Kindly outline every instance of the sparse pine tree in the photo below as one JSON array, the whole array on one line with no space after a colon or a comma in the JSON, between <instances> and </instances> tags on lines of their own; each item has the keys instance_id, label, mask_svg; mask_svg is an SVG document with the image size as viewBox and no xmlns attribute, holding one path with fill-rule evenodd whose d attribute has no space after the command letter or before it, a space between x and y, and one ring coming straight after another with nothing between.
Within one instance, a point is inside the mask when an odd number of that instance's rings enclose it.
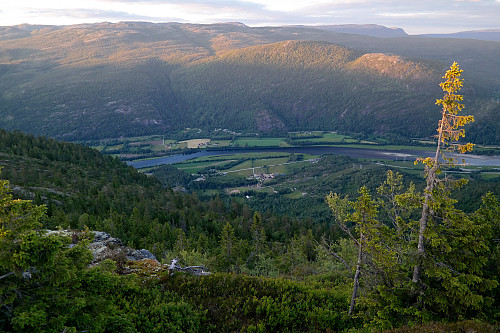
<instances>
[{"instance_id":1,"label":"sparse pine tree","mask_svg":"<svg viewBox=\"0 0 500 333\"><path fill-rule=\"evenodd\" d=\"M463 80L459 78L463 71L459 69L459 65L454 62L443 78L447 80L439 84L444 92L443 98L436 101L436 104L442 106L441 113L442 117L438 124L437 133L437 145L435 156L417 160L416 163L421 162L425 164L427 176L426 177L426 187L424 191L424 201L422 207L422 211L419 223L419 233L417 253L417 263L414 268L412 282L419 283L421 279L422 269L422 261L425 254L425 237L428 219L431 212L430 208L433 197L433 192L437 184L447 180L438 178L443 166L455 164L455 159L446 156L443 152L450 151L457 151L464 153L472 150L474 144L468 143L462 146L456 142L461 138L465 136L465 131L462 127L467 124L474 121L474 116L461 116L457 114L464 108L464 104L460 103L463 99L462 95L457 94L463 85Z\"/></svg>"}]
</instances>

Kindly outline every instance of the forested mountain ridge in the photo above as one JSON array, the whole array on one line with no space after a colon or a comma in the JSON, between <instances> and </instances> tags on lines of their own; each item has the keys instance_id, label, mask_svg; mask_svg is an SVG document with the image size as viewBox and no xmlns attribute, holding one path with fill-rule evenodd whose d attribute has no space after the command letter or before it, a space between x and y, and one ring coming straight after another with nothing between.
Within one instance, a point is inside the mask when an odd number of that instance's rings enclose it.
<instances>
[{"instance_id":1,"label":"forested mountain ridge","mask_svg":"<svg viewBox=\"0 0 500 333\"><path fill-rule=\"evenodd\" d=\"M179 85L176 90L185 92L180 99L193 116L192 123L200 122L202 127L215 127L221 124L242 130L250 128L261 131L327 128L369 133L384 133L388 131L416 136L422 133L422 122L427 122L428 110L432 108L432 94L435 89L429 83L429 79L439 80L432 67L397 56L382 54L368 54L324 42L287 41L250 47L224 53L218 59L195 65L184 71L176 73L174 80Z\"/></svg>"},{"instance_id":2,"label":"forested mountain ridge","mask_svg":"<svg viewBox=\"0 0 500 333\"><path fill-rule=\"evenodd\" d=\"M405 135L426 136L434 134L425 129L437 119L433 103L437 93L434 83L438 73L454 59L466 70L466 98L471 111L476 117L473 141L494 143L500 141L497 117L500 68L495 56L500 53L500 44L486 41L413 37L381 38L328 31L317 27L250 27L237 23L202 25L198 24L122 22L65 26L20 26L0 28L0 127L73 140L114 137L174 131L186 127L223 127L265 131L307 129L338 130L372 133L396 133ZM332 57L334 51L349 57L344 62ZM269 53L269 59L256 55L265 50ZM411 125L418 122L425 124L417 128Z\"/></svg>"}]
</instances>

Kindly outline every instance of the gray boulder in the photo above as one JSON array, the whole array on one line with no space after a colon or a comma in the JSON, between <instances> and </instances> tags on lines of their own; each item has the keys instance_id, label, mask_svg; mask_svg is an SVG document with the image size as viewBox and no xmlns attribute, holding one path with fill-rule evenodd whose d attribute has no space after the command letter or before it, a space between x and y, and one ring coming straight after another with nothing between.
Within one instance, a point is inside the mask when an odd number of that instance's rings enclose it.
<instances>
[{"instance_id":1,"label":"gray boulder","mask_svg":"<svg viewBox=\"0 0 500 333\"><path fill-rule=\"evenodd\" d=\"M156 257L149 251L145 249L137 250L124 245L120 239L112 237L109 233L98 231L92 231L94 238L88 247L94 256L91 265L95 265L97 263L106 259L111 259L117 261L137 261L145 259L153 260L157 261ZM57 231L47 230L46 235L57 233L58 235L68 236L72 238L73 243L78 242L82 233L78 231L66 230L55 230ZM71 248L75 244L70 244Z\"/></svg>"}]
</instances>

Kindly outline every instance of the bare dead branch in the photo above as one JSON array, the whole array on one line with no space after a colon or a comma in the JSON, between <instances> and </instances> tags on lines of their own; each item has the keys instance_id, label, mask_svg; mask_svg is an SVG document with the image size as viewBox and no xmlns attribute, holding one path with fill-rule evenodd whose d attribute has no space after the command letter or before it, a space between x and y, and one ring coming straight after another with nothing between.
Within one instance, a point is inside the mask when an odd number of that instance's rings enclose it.
<instances>
[{"instance_id":1,"label":"bare dead branch","mask_svg":"<svg viewBox=\"0 0 500 333\"><path fill-rule=\"evenodd\" d=\"M8 277L15 274L13 273L15 272L10 272L5 274L1 276L0 275L0 280Z\"/></svg>"}]
</instances>

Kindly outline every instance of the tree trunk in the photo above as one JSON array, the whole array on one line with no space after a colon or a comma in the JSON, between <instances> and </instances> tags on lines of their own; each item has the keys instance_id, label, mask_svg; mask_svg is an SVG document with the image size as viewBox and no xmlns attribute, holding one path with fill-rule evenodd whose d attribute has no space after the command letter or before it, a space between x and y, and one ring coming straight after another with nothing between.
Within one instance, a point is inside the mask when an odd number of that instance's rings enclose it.
<instances>
[{"instance_id":1,"label":"tree trunk","mask_svg":"<svg viewBox=\"0 0 500 333\"><path fill-rule=\"evenodd\" d=\"M442 118L439 124L437 146L432 166L430 168L427 177L426 187L424 191L424 200L421 217L419 223L419 234L417 250L417 261L413 273L412 282L416 283L420 282L422 267L422 261L425 253L424 240L424 233L427 226L429 211L429 204L436 181L436 172L439 168L439 157L443 134L443 126L444 126L446 110L443 108L442 114Z\"/></svg>"},{"instance_id":2,"label":"tree trunk","mask_svg":"<svg viewBox=\"0 0 500 333\"><path fill-rule=\"evenodd\" d=\"M348 315L352 315L354 308L356 303L359 285L360 269L362 261L362 243L360 240L359 244L358 261L357 259L356 271L354 277L354 283L352 295Z\"/></svg>"},{"instance_id":3,"label":"tree trunk","mask_svg":"<svg viewBox=\"0 0 500 333\"><path fill-rule=\"evenodd\" d=\"M413 273L412 282L417 283L420 281L422 269L422 262L425 252L424 240L425 241L424 235L428 220L429 212L429 203L435 183L437 160L433 167L429 171L427 178L427 184L424 192L424 204L423 202L421 217L419 221L419 233L417 251L417 261Z\"/></svg>"}]
</instances>

